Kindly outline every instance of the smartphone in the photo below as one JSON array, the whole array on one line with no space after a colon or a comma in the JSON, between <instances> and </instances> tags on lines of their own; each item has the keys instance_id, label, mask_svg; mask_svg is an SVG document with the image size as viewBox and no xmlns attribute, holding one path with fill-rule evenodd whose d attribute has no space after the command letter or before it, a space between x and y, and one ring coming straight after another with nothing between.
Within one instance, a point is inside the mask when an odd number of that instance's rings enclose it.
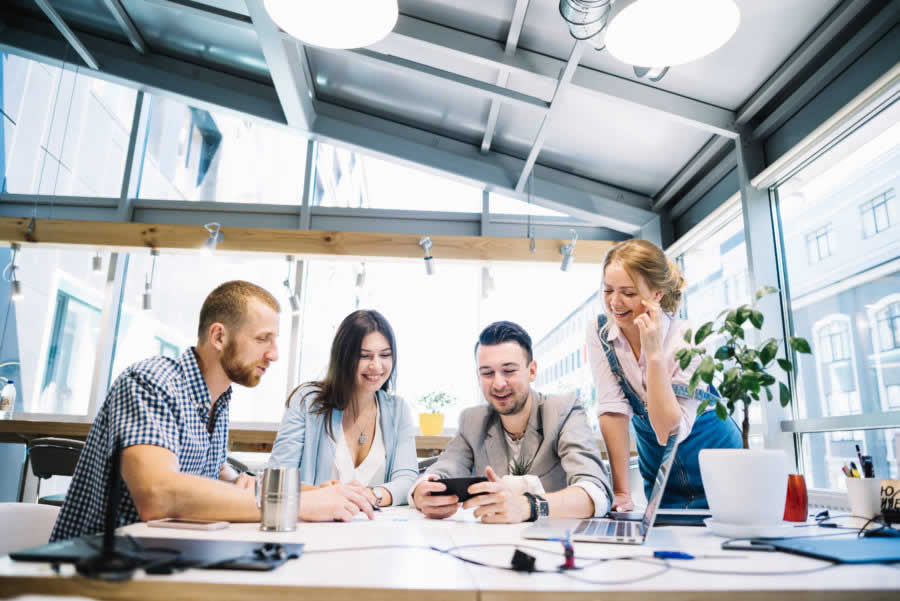
<instances>
[{"instance_id":1,"label":"smartphone","mask_svg":"<svg viewBox=\"0 0 900 601\"><path fill-rule=\"evenodd\" d=\"M461 503L472 497L478 495L473 495L468 492L468 487L474 484L487 481L487 477L461 477L457 478L443 478L435 481L442 483L446 486L446 491L436 492L431 493L432 496L447 495L456 495Z\"/></svg>"},{"instance_id":2,"label":"smartphone","mask_svg":"<svg viewBox=\"0 0 900 601\"><path fill-rule=\"evenodd\" d=\"M229 522L225 521L217 521L197 520L170 518L154 520L147 523L148 527L185 529L198 530L219 530L229 527Z\"/></svg>"}]
</instances>

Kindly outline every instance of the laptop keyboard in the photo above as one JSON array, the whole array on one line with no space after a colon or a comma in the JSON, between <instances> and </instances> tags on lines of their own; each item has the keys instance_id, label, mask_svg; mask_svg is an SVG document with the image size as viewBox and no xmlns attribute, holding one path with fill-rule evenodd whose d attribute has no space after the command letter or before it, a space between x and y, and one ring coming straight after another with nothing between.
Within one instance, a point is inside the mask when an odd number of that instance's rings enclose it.
<instances>
[{"instance_id":1,"label":"laptop keyboard","mask_svg":"<svg viewBox=\"0 0 900 601\"><path fill-rule=\"evenodd\" d=\"M602 520L583 520L576 529L574 534L578 535L604 537L628 537L632 536L632 523L624 521Z\"/></svg>"}]
</instances>

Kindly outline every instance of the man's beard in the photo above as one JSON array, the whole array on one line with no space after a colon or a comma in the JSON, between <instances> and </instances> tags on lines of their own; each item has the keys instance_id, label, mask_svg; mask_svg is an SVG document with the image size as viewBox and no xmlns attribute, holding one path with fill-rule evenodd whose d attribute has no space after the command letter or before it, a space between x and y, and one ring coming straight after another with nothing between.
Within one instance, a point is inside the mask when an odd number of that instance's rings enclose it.
<instances>
[{"instance_id":1,"label":"man's beard","mask_svg":"<svg viewBox=\"0 0 900 601\"><path fill-rule=\"evenodd\" d=\"M516 400L510 408L504 411L497 410L495 406L495 409L501 415L515 415L522 411L526 405L530 391L526 391L520 398Z\"/></svg>"},{"instance_id":2,"label":"man's beard","mask_svg":"<svg viewBox=\"0 0 900 601\"><path fill-rule=\"evenodd\" d=\"M245 364L241 364L237 358L237 346L233 340L229 340L225 347L221 361L221 366L230 380L246 387L255 387L259 383L261 376L256 373L255 369L258 364L254 362Z\"/></svg>"}]
</instances>

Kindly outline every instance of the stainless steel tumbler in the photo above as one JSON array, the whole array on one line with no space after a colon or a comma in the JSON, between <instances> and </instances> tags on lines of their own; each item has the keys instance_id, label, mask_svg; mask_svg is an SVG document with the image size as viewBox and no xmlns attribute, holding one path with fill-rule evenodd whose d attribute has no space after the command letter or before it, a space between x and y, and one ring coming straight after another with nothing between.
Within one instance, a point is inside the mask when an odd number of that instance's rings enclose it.
<instances>
[{"instance_id":1,"label":"stainless steel tumbler","mask_svg":"<svg viewBox=\"0 0 900 601\"><path fill-rule=\"evenodd\" d=\"M298 468L266 468L264 472L257 476L255 491L258 506L261 510L261 529L267 531L295 531L298 514L300 495L300 481Z\"/></svg>"}]
</instances>

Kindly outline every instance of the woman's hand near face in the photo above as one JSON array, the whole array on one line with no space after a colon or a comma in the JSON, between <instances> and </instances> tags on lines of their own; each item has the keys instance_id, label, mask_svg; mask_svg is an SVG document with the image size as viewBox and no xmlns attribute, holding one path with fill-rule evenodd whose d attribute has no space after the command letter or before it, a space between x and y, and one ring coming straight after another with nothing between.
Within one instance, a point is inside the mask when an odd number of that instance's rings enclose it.
<instances>
[{"instance_id":1,"label":"woman's hand near face","mask_svg":"<svg viewBox=\"0 0 900 601\"><path fill-rule=\"evenodd\" d=\"M658 305L642 299L642 304L647 311L635 318L634 322L638 328L641 341L641 349L648 360L659 359L662 354L662 313L661 309Z\"/></svg>"}]
</instances>

